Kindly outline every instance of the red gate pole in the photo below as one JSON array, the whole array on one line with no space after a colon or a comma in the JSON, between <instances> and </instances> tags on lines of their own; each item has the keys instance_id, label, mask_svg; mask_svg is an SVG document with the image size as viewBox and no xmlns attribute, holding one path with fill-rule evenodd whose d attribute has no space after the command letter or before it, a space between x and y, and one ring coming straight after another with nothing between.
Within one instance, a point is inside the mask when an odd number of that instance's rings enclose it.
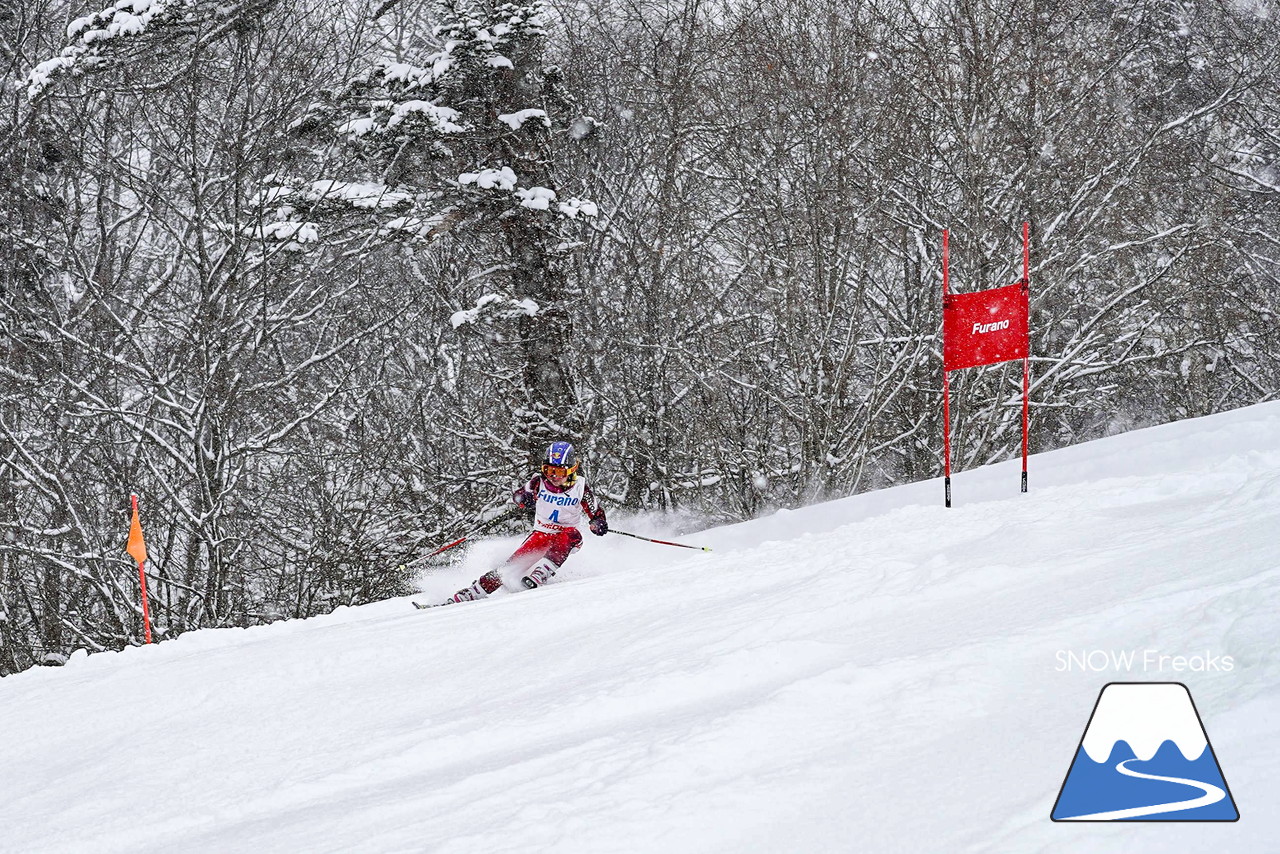
<instances>
[{"instance_id":1,"label":"red gate pole","mask_svg":"<svg viewBox=\"0 0 1280 854\"><path fill-rule=\"evenodd\" d=\"M943 309L944 313L943 330L943 408L944 430L944 483L945 507L951 507L950 437L949 394L949 376L946 366L945 313L949 291L949 230L943 229L942 275Z\"/></svg>"},{"instance_id":2,"label":"red gate pole","mask_svg":"<svg viewBox=\"0 0 1280 854\"><path fill-rule=\"evenodd\" d=\"M1029 321L1028 330L1027 352L1024 359L1023 394L1023 419L1021 492L1025 494L1028 490L1028 473L1027 475L1029 419ZM1024 221L1023 228L1023 261L1024 273L1022 283L1028 299L1028 321L1029 319L1029 221Z\"/></svg>"},{"instance_id":3,"label":"red gate pole","mask_svg":"<svg viewBox=\"0 0 1280 854\"><path fill-rule=\"evenodd\" d=\"M950 443L949 436L949 384L948 373L944 367L943 376L943 406L944 428L944 494L946 507L951 507Z\"/></svg>"}]
</instances>

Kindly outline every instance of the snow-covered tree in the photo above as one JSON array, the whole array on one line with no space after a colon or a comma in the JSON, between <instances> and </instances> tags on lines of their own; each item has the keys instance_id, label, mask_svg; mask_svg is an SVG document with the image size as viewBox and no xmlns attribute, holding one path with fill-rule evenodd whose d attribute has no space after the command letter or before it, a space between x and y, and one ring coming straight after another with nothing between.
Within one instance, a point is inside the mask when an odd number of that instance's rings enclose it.
<instances>
[{"instance_id":1,"label":"snow-covered tree","mask_svg":"<svg viewBox=\"0 0 1280 854\"><path fill-rule=\"evenodd\" d=\"M39 97L22 105L59 160L29 171L21 187L45 193L54 212L46 228L25 206L12 209L22 226L4 229L42 261L25 267L23 290L6 290L0 412L0 481L13 492L2 518L13 539L3 558L16 568L4 593L29 606L4 612L24 615L19 646L111 648L138 638L137 577L119 551L120 501L131 491L142 493L151 558L153 616L162 637L199 626L247 624L274 615L300 615L402 589L392 554L403 547L354 503L369 500L385 482L367 478L374 459L333 448L359 438L349 426L369 385L376 385L382 352L414 314L395 291L366 282L354 260L322 267L283 240L266 245L246 224L261 218L250 202L282 149L288 121L306 106L309 80L341 74L336 24L284 7L270 21L245 19L213 40L192 39L188 28L133 33L129 59L102 52L88 74L53 75ZM168 48L195 50L181 70L167 66Z\"/></svg>"},{"instance_id":2,"label":"snow-covered tree","mask_svg":"<svg viewBox=\"0 0 1280 854\"><path fill-rule=\"evenodd\" d=\"M313 144L322 156L273 175L262 198L275 217L261 226L268 239L337 241L366 250L385 241L403 241L410 251L431 252L437 242L466 243L474 267L460 272L466 284L453 294L457 307L449 320L460 336L476 330L492 350L487 365L509 376L516 399L508 401L508 414L519 443L531 452L551 438L578 433L576 367L571 345L578 302L585 296L569 288L568 275L585 221L597 215L596 204L575 195L566 152L594 133L595 120L577 110L560 86L560 70L543 62L550 12L543 2L488 4L451 0L440 7L433 33L438 49L414 63L391 57L327 93L292 128L299 139Z\"/></svg>"}]
</instances>

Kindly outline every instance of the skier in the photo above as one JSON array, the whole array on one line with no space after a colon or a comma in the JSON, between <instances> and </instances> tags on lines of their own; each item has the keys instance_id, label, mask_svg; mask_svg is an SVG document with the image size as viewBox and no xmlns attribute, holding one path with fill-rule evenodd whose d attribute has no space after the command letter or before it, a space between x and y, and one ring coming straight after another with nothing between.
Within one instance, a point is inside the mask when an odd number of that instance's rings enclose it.
<instances>
[{"instance_id":1,"label":"skier","mask_svg":"<svg viewBox=\"0 0 1280 854\"><path fill-rule=\"evenodd\" d=\"M569 556L582 545L582 536L577 527L585 515L592 533L601 537L609 531L606 516L585 480L577 475L579 461L571 443L557 440L547 448L541 470L513 493L515 505L534 514L534 530L501 567L488 572L470 586L459 591L442 605L484 598L501 587L506 574L525 573L521 579L524 586L531 589L547 583Z\"/></svg>"}]
</instances>

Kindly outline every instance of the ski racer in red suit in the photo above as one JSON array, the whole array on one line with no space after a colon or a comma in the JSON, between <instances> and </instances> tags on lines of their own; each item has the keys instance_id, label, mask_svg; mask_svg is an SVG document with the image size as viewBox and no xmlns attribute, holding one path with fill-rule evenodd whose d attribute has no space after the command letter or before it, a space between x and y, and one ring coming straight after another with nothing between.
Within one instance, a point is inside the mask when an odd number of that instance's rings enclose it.
<instances>
[{"instance_id":1,"label":"ski racer in red suit","mask_svg":"<svg viewBox=\"0 0 1280 854\"><path fill-rule=\"evenodd\" d=\"M592 533L601 537L609 532L606 517L585 480L577 475L579 462L573 446L566 441L556 441L547 448L540 474L534 476L513 493L514 504L534 514L534 530L502 566L487 573L469 587L459 591L444 604L484 598L502 586L504 575L521 573L523 585L528 588L540 586L550 580L572 552L582 545L582 536L577 527L585 517Z\"/></svg>"}]
</instances>

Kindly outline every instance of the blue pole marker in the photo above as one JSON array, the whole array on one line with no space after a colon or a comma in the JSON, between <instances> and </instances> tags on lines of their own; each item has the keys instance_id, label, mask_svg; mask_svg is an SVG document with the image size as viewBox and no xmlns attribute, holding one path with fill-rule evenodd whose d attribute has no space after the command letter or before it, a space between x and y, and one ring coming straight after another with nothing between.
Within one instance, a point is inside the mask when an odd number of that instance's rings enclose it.
<instances>
[{"instance_id":1,"label":"blue pole marker","mask_svg":"<svg viewBox=\"0 0 1280 854\"><path fill-rule=\"evenodd\" d=\"M1110 683L1103 687L1050 816L1055 821L1183 821L1202 822L1239 820L1239 813L1190 694L1184 683Z\"/></svg>"}]
</instances>

